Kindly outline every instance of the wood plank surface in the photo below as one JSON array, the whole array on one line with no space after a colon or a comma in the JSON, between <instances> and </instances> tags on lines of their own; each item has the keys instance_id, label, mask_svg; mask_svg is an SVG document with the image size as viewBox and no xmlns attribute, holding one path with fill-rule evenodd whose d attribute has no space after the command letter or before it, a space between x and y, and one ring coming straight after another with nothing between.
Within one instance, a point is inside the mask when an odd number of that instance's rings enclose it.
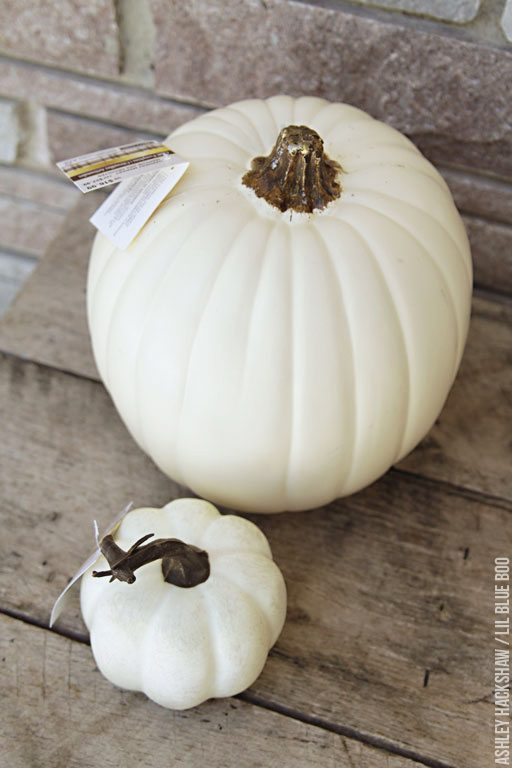
<instances>
[{"instance_id":1,"label":"wood plank surface","mask_svg":"<svg viewBox=\"0 0 512 768\"><path fill-rule=\"evenodd\" d=\"M505 300L500 302L475 297L468 341L460 370L447 402L434 427L418 447L397 466L402 469L435 479L457 484L503 498L512 500L512 302Z\"/></svg>"},{"instance_id":2,"label":"wood plank surface","mask_svg":"<svg viewBox=\"0 0 512 768\"><path fill-rule=\"evenodd\" d=\"M510 354L512 349L512 302L504 299L499 303L476 297L468 342L461 369L439 420L431 432L418 448L399 465L401 469L430 478L461 485L476 491L512 500L512 445L510 441L510 421L512 406L512 371ZM85 314L85 293L87 265L94 229L87 220L98 205L101 198L92 194L81 199L37 270L29 280L0 325L0 349L24 357L92 378L98 378L90 346Z\"/></svg>"},{"instance_id":3,"label":"wood plank surface","mask_svg":"<svg viewBox=\"0 0 512 768\"><path fill-rule=\"evenodd\" d=\"M3 764L12 768L98 768L175 766L248 767L277 768L414 768L420 764L408 759L384 753L354 740L235 699L212 701L187 712L171 712L152 703L143 695L120 691L112 686L97 672L89 647L2 615L0 619L1 684L2 688L0 737L2 741Z\"/></svg>"},{"instance_id":4,"label":"wood plank surface","mask_svg":"<svg viewBox=\"0 0 512 768\"><path fill-rule=\"evenodd\" d=\"M511 506L498 500L486 502L395 472L362 493L315 512L253 517L268 537L287 583L289 595L288 621L262 675L248 694L261 702L299 712L303 717L319 719L331 728L345 729L436 765L479 768L491 758L491 586L493 557L511 552L512 528ZM91 521L95 516L105 522L131 498L137 504L160 505L179 491L138 450L122 425L101 384L6 355L0 363L0 471L2 538L0 606L46 622L53 600L91 547ZM85 634L76 602L61 624L66 629Z\"/></svg>"}]
</instances>

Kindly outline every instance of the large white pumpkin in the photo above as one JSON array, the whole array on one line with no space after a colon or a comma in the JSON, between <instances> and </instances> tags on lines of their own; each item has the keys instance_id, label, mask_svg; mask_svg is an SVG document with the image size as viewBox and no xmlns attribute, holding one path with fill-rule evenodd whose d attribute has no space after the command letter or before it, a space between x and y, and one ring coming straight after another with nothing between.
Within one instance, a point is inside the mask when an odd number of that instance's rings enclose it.
<instances>
[{"instance_id":1,"label":"large white pumpkin","mask_svg":"<svg viewBox=\"0 0 512 768\"><path fill-rule=\"evenodd\" d=\"M246 100L204 115L178 129L165 141L191 163L186 174L126 251L117 250L99 233L92 251L88 284L88 315L97 368L132 436L164 472L210 500L241 510L272 512L316 507L368 485L409 452L427 433L441 410L458 369L468 329L472 276L470 251L465 230L443 178L405 136L354 107L318 99L280 96L265 100ZM324 139L324 160L308 140L280 138L272 160L251 165L254 157L269 156L283 127L306 125ZM257 192L241 181L252 166L267 175ZM321 205L310 213L286 208L289 198L303 211ZM325 178L326 198L313 186Z\"/></svg>"}]
</instances>

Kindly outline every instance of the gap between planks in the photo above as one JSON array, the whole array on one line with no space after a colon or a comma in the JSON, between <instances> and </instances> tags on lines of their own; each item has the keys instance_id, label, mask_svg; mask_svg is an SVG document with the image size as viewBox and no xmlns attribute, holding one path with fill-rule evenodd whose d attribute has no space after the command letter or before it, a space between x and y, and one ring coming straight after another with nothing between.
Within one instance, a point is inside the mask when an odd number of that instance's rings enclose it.
<instances>
[{"instance_id":1,"label":"gap between planks","mask_svg":"<svg viewBox=\"0 0 512 768\"><path fill-rule=\"evenodd\" d=\"M389 469L387 474L396 475L411 483L444 488L447 493L461 496L470 500L480 502L512 513L512 501L505 497L473 489L457 483L425 476L413 471L394 466ZM68 376L75 379L87 381L99 386L104 386L96 377L47 363L41 362L0 348L0 354L7 358L18 360L28 364L32 364L44 369Z\"/></svg>"},{"instance_id":2,"label":"gap between planks","mask_svg":"<svg viewBox=\"0 0 512 768\"><path fill-rule=\"evenodd\" d=\"M398 589L396 597L398 602L395 606L391 600L394 595L386 594L386 583L385 578L382 586L379 580L380 575L386 577L386 573L381 573L381 566L392 566L395 570L397 566L396 554L402 555L404 560L403 566L407 565L410 570L405 575L411 579L414 577L415 581L409 583L406 598L411 599L414 597L421 601L422 597L429 597L435 602L438 598L436 585L439 586L437 577L439 569L442 563L436 559L431 557L427 557L427 550L433 547L437 549L440 555L444 552L446 547L446 554L452 558L456 557L461 558L461 552L466 552L468 544L477 545L478 541L477 537L482 536L482 551L480 561L473 563L473 557L470 558L470 565L477 567L482 568L484 550L489 551L490 546L485 546L485 534L479 532L474 534L473 538L468 537L466 529L463 525L467 525L470 514L468 509L469 505L464 509L464 505L456 501L457 496L466 501L471 499L476 508L474 514L478 518L478 502L484 499L489 506L500 506L496 501L496 497L491 497L491 500L486 499L485 495L462 486L464 493L460 493L449 483L442 489L442 484L446 482L422 475L415 478L413 473L411 480L411 474L409 470L400 469L392 472L390 478L379 485L377 492L371 491L359 496L359 499L353 499L343 504L337 505L342 509L354 507L354 512L365 513L375 506L379 506L383 493L387 508L386 512L392 512L395 504L399 507L402 503L401 498L406 495L411 496L407 502L407 512L412 518L408 521L406 516L402 516L400 523L405 526L405 533L407 533L407 528L411 523L415 528L421 525L423 531L424 525L423 516L435 513L438 505L442 508L445 516L445 525L441 532L444 537L436 536L435 520L431 523L429 520L428 530L431 532L427 535L418 528L417 531L411 530L410 534L415 533L414 540L406 542L409 546L400 545L397 552L396 543L389 533L381 537L383 546L389 547L390 551L395 553L389 563L383 562L383 556L377 557L377 563L378 567L368 577L364 579L365 588L371 589L377 585L381 602L390 609L394 607L398 614L397 618L400 619L400 607L399 603L402 602L404 595L400 595L400 590ZM282 645L274 652L270 673L264 679L255 695L259 696L262 700L272 702L276 693L281 696L281 703L274 705L288 709L288 700L292 704L291 711L297 711L297 704L301 704L300 709L302 710L302 703L306 704L306 709L311 712L304 717L311 718L319 717L319 720L327 722L337 707L340 711L340 719L342 723L347 722L347 714L351 719L354 706L357 702L351 701L351 686L354 687L353 679L363 680L363 678L357 675L370 675L371 680L372 674L376 679L376 684L373 689L366 685L370 680L364 680L365 686L371 695L372 689L375 696L375 704L374 709L380 708L384 702L385 707L388 695L389 697L389 686L394 684L396 681L393 675L395 671L396 663L396 657L390 659L390 667L392 662L393 669L390 670L390 676L381 675L379 666L375 664L367 664L363 655L357 651L357 644L362 642L359 635L353 638L353 651L355 655L352 662L345 657L341 651L338 654L338 648L328 633L334 631L334 627L326 627L326 633L325 637L328 648L326 653L324 653L315 639L314 646L311 650L310 657L304 656L304 641L308 636L308 628L307 624L301 623L302 620L300 611L305 608L312 614L313 623L317 620L316 613L316 607L318 600L318 595L316 591L319 587L318 583L314 581L313 595L315 598L314 602L309 601L309 604L303 601L304 596L308 597L303 587L300 591L301 595L299 600L295 594L293 609L294 615L290 617L293 625L293 634L290 630ZM421 672L421 681L418 677L418 685L423 685L424 676L424 671L427 666L435 674L431 675L431 679L428 691L434 698L418 703L418 709L423 716L431 716L436 725L440 725L437 721L436 708L439 712L440 701L445 701L443 692L443 688L446 688L446 693L450 693L450 686L462 684L462 688L468 693L467 699L471 698L474 699L481 691L477 690L478 686L466 686L463 679L456 676L450 680L444 679L445 670L432 666L433 662L428 651L431 646L431 642L420 649L414 658L407 658L403 660L407 668L414 666L412 662L416 662L420 665L425 665L412 668L414 672ZM414 734L414 739L409 738L408 743L403 743L401 739L402 731L399 732L389 724L385 727L385 715L379 709L378 713L374 712L375 716L373 722L374 729L372 739L382 740L386 741L390 734L398 745L398 750L404 750L414 749L426 752L430 755L427 759L428 763L423 760L423 764L427 765L442 766L446 766L450 763L458 763L461 758L462 744L459 748L458 752L446 751L445 735L437 731L437 736L440 743L436 745L436 749L432 754L428 741L425 741L425 734ZM103 390L96 377L88 377L74 371L68 373L69 379L66 375L67 371L58 368L54 368L45 361L40 362L29 355L28 357L16 353L23 351L23 346L21 343L10 356L12 361L19 360L23 360L29 366L34 365L34 377L46 380L52 378L51 373L62 377L58 387L60 390L60 383L66 390L69 389L71 397L71 379L75 379L77 384L73 386L73 391L83 389L86 385L89 381L90 395L93 401L99 405L102 413L103 404L106 399ZM293 581L290 585L298 592L301 585L301 579L304 579L304 570L301 566L301 571L300 575L295 566L294 561L295 557L293 548L290 548L290 539L293 539L293 533L286 524L285 515L281 521L264 521L264 525L274 531L276 535L276 544L281 547L280 559L294 577ZM352 590L349 584L337 576L331 579L332 583L329 588L329 603L332 611L334 598L340 600L340 613L346 614L347 613L343 606L343 601L348 602L356 611L361 605L361 601L368 597L365 592L359 592L356 590ZM460 588L466 582L466 588L471 588L474 593L474 605L480 605L480 611L483 610L482 598L481 593L477 594L475 582L476 572L472 580L468 576L465 581L461 573L450 560L442 570L444 577L444 581L439 587L443 589L450 589L447 579L451 574L452 579L456 578ZM455 649L453 640L451 640L448 646L443 645L443 638L441 635L441 630L435 635L435 639L444 655L448 654L448 660L451 654L456 652L458 656L465 648L465 646L472 646L471 635L467 634L467 628L466 623L460 627L460 631L456 637ZM338 535L340 545L350 538L344 530L340 530L343 526L343 520L347 523L354 522L355 527L358 527L355 516L346 512L342 516L341 521L334 521L334 517L327 526L328 531L325 531L326 538L324 544L328 546L329 539L334 535ZM304 697L301 702L300 694L300 689L297 695L294 691L298 685L294 664L296 660L299 665L303 662L308 662L312 668L312 673L316 677L310 677L309 682L301 687L305 688L303 692ZM61 509L67 513L73 514L73 508L69 510L69 502L67 491L69 484L73 482L73 471L67 464L60 476L60 481L62 485L62 491L66 498L66 503L61 504ZM405 688L400 688L401 695L398 720L402 729L404 729L404 724L401 719L407 720L407 707L412 703L411 695L415 694ZM353 573L355 572L351 558L350 552L346 549L341 553L336 553L336 569L341 570L341 575L349 569ZM20 479L25 479L21 469L14 482L9 481L9 486L12 493L6 497L14 502L13 511L15 514L18 509L17 505L19 500L20 490L23 496L24 491L19 487ZM368 719L365 702L360 702L364 716L354 720L353 726L357 732L365 733L368 726L372 721ZM151 494L158 493L163 486L163 482L158 479L155 473L145 470L147 478L146 491L151 488ZM317 691L317 696L321 696L322 706L316 706L312 707L309 703L311 700L311 692L310 685L315 679L322 690L320 695ZM121 478L126 478L126 473L118 461L111 466L112 472L108 480L109 484ZM337 690L340 685L346 686L345 700L350 702L350 709L342 709L336 701L338 695ZM450 696L448 696L447 710L444 714L443 722L450 723L450 715L452 718L450 729L453 733L453 726L455 709L450 709ZM63 576L71 565L71 561L64 566L62 558L57 558L59 564L57 570L59 576L59 580L63 580ZM288 676L281 681L281 690L276 691L273 679L275 672L282 673L282 677ZM458 540L459 533L455 533L456 525L453 519L460 518L460 523L464 532L463 541ZM442 502L440 495L441 490L445 491L445 495L452 494L453 501L449 506ZM324 696L325 696L324 687L328 683L331 685L332 700L325 703ZM94 499L98 499L101 497L103 504L105 499L85 486L83 486L88 495L87 498ZM123 437L123 442L118 444L114 441L111 446L120 457L124 455L120 449L125 445ZM385 623L385 617L374 610L374 621L379 620L379 630L381 630L383 622ZM497 313L496 308L488 306L483 308L491 320ZM456 610L460 601L457 593L450 594L449 598L453 603L453 608ZM465 612L466 617L471 615L474 619L478 619L479 613L472 613L472 606L467 603ZM378 654L378 645L369 643L368 647L373 648L374 654L376 651L379 663L386 662L386 658L382 659ZM343 627L343 642L347 642L347 629L348 631L348 640L350 641L351 626ZM397 488L395 488L398 484L410 486L411 490L408 494L404 494ZM435 571L426 571L423 577L420 577L421 573L421 562L424 566L431 567L435 564ZM424 632L418 629L417 636L417 640L426 642L426 628ZM105 472L105 467L93 463L93 465L98 471L97 478L101 479L100 475ZM67 349L70 342L75 340L66 337L65 341L61 346L61 353ZM489 543L492 542L495 550L498 544L496 537L491 535L489 530ZM483 515L483 518L488 518L493 522L498 520L498 515L490 515L490 509L488 514ZM15 440L19 451L24 451L24 440ZM366 553L368 552L368 542L372 540L366 535L364 546L359 543ZM304 547L299 546L299 542L295 542L297 550L302 552L301 558L306 554ZM75 290L71 292L71 300L76 301L78 296L75 284ZM375 535L378 520L376 520L374 525L369 530L372 535ZM117 421L112 415L112 423L108 421L115 432ZM77 515L74 531L81 530L80 524ZM446 605L444 592L439 594L439 601ZM363 623L361 629L363 639L368 632ZM481 679L482 675L477 675L477 679L480 680L480 688L483 690L484 681ZM81 455L79 451L75 457L75 463L80 461ZM53 277L59 279L58 270L53 270ZM407 607L411 610L415 607L409 600ZM344 567L338 558L348 560ZM456 675L456 668L449 668L449 672ZM459 552L455 552L455 548L458 544L462 545ZM25 513L22 502L18 512ZM39 571L34 570L33 575L39 579ZM398 580L393 578L393 584L399 588ZM83 339L81 348L85 350L86 340ZM320 511L318 519L321 525L322 515L322 511ZM41 450L47 451L47 447L41 443ZM27 329L25 328L24 339L26 344L27 336ZM109 406L108 411L109 419L113 409ZM112 500L115 496L114 492L107 497ZM468 561L465 554L460 563ZM398 626L401 624L394 617L393 621ZM29 480L29 474L27 469L25 480ZM464 667L472 667L468 660ZM404 536L404 531L401 527L401 540ZM380 541L379 536L379 531L377 530L377 543ZM473 626L471 631L474 636L475 633L475 627ZM438 748L445 748L445 751L440 753ZM418 546L415 550L415 541L417 537ZM436 609L438 605L431 605L432 610ZM406 614L402 611L403 615L402 620L407 618ZM446 621L446 609L442 615ZM436 688L436 684L440 687L436 690L432 691L432 687ZM335 728L343 728L342 724L338 724ZM43 429L45 423L41 422L40 429ZM309 581L311 586L314 580L310 577ZM467 674L471 674L471 669L466 669ZM473 764L470 758L468 753L467 757L469 762ZM132 457L132 450L130 447L129 456ZM313 532L311 528L306 527L306 530ZM456 726L461 726L461 722L457 722ZM58 484L59 477L54 477ZM32 290L32 297L34 297L34 287ZM128 442L126 442L126 449L128 452ZM497 359L493 358L493 362L497 363ZM51 472L53 477L54 470L52 467ZM336 658L332 655L336 650ZM18 391L15 387L13 394ZM139 467L139 463L132 465ZM447 534L449 538L448 543L446 539ZM41 403L44 406L44 397ZM334 568L334 559L331 564ZM48 463L47 472L50 471ZM502 512L502 521L504 521L504 517ZM409 705L407 703L408 701L407 696L409 696ZM79 386L80 380L83 386ZM94 384L94 387L90 387L90 384ZM33 412L32 417L37 416ZM403 479L407 483L401 483ZM435 488L439 492L436 495ZM363 533L367 529L363 527ZM286 648L287 653L282 652ZM464 662L465 656L460 662ZM463 700L463 704L469 703ZM44 510L45 504L40 512ZM375 608L373 602L371 607ZM141 478L137 478L139 483ZM356 560L356 565L360 562ZM438 696L437 701L434 696ZM471 722L471 717L467 722ZM461 615L460 619L465 618ZM46 426L44 432L46 435ZM13 609L17 606L11 606ZM41 620L41 614L38 619ZM341 643L341 634L339 639ZM378 703L380 697L380 706ZM467 385L471 384L470 380ZM41 384L45 383L41 380ZM474 688L476 690L468 690ZM65 405L65 402L60 404ZM430 619L432 620L433 613Z\"/></svg>"},{"instance_id":3,"label":"gap between planks","mask_svg":"<svg viewBox=\"0 0 512 768\"><path fill-rule=\"evenodd\" d=\"M430 759L413 750L403 748L390 741L367 734L349 726L333 723L321 718L310 715L267 699L248 690L230 697L288 718L361 743L367 746L375 748L385 753L408 759L428 768L454 768L454 766L444 762ZM24 613L0 607L0 614L42 631L50 632L65 639L82 644L90 648L90 642L87 635L74 632L68 629L51 628L43 622ZM272 655L272 648L269 655Z\"/></svg>"},{"instance_id":4,"label":"gap between planks","mask_svg":"<svg viewBox=\"0 0 512 768\"><path fill-rule=\"evenodd\" d=\"M51 765L55 768L96 768L99 758L106 768L116 768L121 764L149 766L168 764L170 754L178 765L204 766L204 755L208 754L209 765L224 768L239 767L239 752L243 750L245 764L254 767L264 765L294 768L307 756L307 765L313 768L357 768L392 768L414 768L417 764L401 757L391 756L371 747L233 698L206 702L202 707L184 711L170 711L156 705L140 694L115 688L100 676L88 649L50 632L44 632L4 616L0 616L1 675L4 680L2 704L9 705L0 729L4 730L2 747L11 768L24 768L28 765Z\"/></svg>"},{"instance_id":5,"label":"gap between planks","mask_svg":"<svg viewBox=\"0 0 512 768\"><path fill-rule=\"evenodd\" d=\"M382 480L376 487L316 513L258 517L289 584L289 621L266 670L254 690L265 701L281 700L279 705L327 721L339 716L338 726L349 722L354 729L394 743L401 749L427 755L432 764L458 764L466 752L465 740L478 720L486 717L481 705L469 704L486 690L482 662L486 645L485 600L479 584L490 555L502 548L501 531L508 522L508 513L445 495L435 484L423 487L396 476ZM122 500L163 502L177 493L137 449L123 428L102 386L12 358L4 360L5 414L3 516L6 524L4 600L10 610L29 612L44 624L52 603L82 557L84 542L89 536L87 508L112 512ZM427 695L419 694L426 668L435 671ZM26 547L26 530L37 530L38 547ZM82 628L77 612L71 628L80 632ZM465 765L476 765L468 752ZM470 546L477 556L465 557ZM417 724L428 722L428 733ZM84 421L76 416L87 411Z\"/></svg>"}]
</instances>

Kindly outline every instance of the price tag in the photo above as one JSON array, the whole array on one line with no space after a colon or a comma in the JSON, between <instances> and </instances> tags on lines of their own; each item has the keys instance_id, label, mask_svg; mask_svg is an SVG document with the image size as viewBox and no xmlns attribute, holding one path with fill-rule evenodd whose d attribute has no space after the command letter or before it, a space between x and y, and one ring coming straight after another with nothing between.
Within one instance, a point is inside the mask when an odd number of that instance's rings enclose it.
<instances>
[{"instance_id":1,"label":"price tag","mask_svg":"<svg viewBox=\"0 0 512 768\"><path fill-rule=\"evenodd\" d=\"M174 165L183 162L170 148L161 142L152 140L147 140L110 148L65 160L58 162L57 167L84 193L102 188L122 181L128 178Z\"/></svg>"},{"instance_id":2,"label":"price tag","mask_svg":"<svg viewBox=\"0 0 512 768\"><path fill-rule=\"evenodd\" d=\"M178 182L188 166L185 160L179 164L123 181L119 185L97 210L90 219L91 223L119 249L126 249L142 228L153 212Z\"/></svg>"},{"instance_id":3,"label":"price tag","mask_svg":"<svg viewBox=\"0 0 512 768\"><path fill-rule=\"evenodd\" d=\"M113 192L91 217L90 222L117 247L122 250L128 247L157 207L170 192L185 172L189 163L177 155L167 146L161 142L150 140L115 147L58 162L56 166L84 193L118 183L118 187Z\"/></svg>"},{"instance_id":4,"label":"price tag","mask_svg":"<svg viewBox=\"0 0 512 768\"><path fill-rule=\"evenodd\" d=\"M93 521L96 549L86 560L80 567L58 597L55 602L51 613L49 625L50 629L55 624L68 602L70 591L77 583L81 577L96 561L101 554L99 544L100 540L117 529L122 520L132 507L134 503L130 502L110 523L106 528L104 532L100 535L96 520Z\"/></svg>"}]
</instances>

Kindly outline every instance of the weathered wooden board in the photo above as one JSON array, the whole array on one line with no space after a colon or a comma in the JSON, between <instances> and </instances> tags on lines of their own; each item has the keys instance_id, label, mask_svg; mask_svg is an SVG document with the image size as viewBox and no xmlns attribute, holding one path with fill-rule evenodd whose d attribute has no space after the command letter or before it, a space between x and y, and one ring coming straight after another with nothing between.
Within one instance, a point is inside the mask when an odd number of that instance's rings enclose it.
<instances>
[{"instance_id":1,"label":"weathered wooden board","mask_svg":"<svg viewBox=\"0 0 512 768\"><path fill-rule=\"evenodd\" d=\"M277 768L413 768L420 765L408 759L389 754L356 741L236 699L212 701L187 712L171 712L155 705L144 696L115 689L96 671L90 647L2 615L0 619L0 639L2 691L0 737L2 741L3 765L13 768L49 767L54 768L118 768L122 766L198 766L207 764L213 768L246 767Z\"/></svg>"},{"instance_id":2,"label":"weathered wooden board","mask_svg":"<svg viewBox=\"0 0 512 768\"><path fill-rule=\"evenodd\" d=\"M473 303L473 311L468 342L460 371L445 407L434 427L420 445L398 466L402 469L512 500L512 302L496 302L476 298Z\"/></svg>"},{"instance_id":3,"label":"weathered wooden board","mask_svg":"<svg viewBox=\"0 0 512 768\"><path fill-rule=\"evenodd\" d=\"M505 498L512 499L512 450L509 425L512 411L512 370L510 358L512 347L512 303L505 300L499 303L476 297L469 338L461 370L438 423L423 443L400 465L402 469ZM87 195L69 217L60 234L0 325L0 349L88 377L98 378L90 347L85 314L85 292L87 264L94 230L87 218L100 202L96 195Z\"/></svg>"},{"instance_id":4,"label":"weathered wooden board","mask_svg":"<svg viewBox=\"0 0 512 768\"><path fill-rule=\"evenodd\" d=\"M490 583L493 557L510 551L512 520L510 504L496 500L488 503L395 473L363 492L318 512L257 517L257 522L266 533L289 587L289 614L286 626L263 674L251 690L252 696L330 723L332 727L354 729L371 739L460 768L481 768L490 755L491 717L489 668L491 649ZM131 498L137 504L161 504L177 491L137 449L123 427L104 389L98 383L5 355L0 366L0 469L2 544L0 606L46 622L54 598L90 548L92 517L106 521ZM84 633L75 604L61 626Z\"/></svg>"}]
</instances>

